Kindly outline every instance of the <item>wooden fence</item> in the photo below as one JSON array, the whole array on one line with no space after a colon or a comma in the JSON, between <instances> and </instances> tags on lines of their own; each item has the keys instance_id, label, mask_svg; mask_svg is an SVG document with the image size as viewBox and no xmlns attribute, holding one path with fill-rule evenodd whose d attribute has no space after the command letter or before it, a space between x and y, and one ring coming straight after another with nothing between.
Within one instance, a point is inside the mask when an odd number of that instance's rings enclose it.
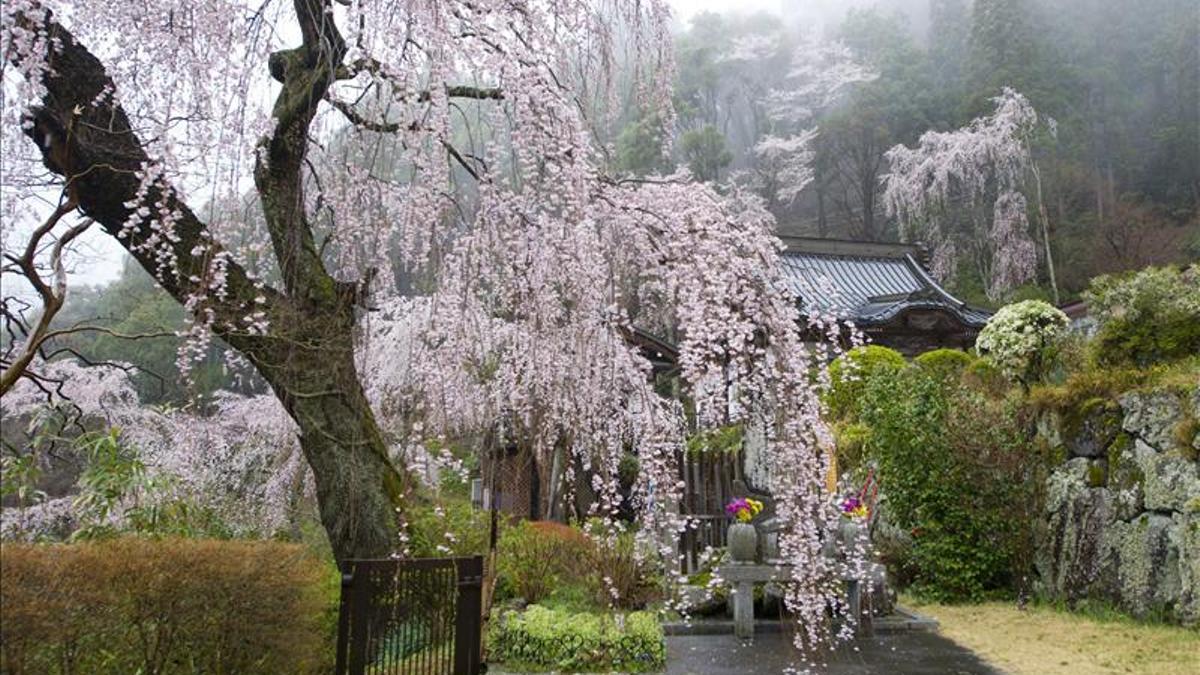
<instances>
[{"instance_id":1,"label":"wooden fence","mask_svg":"<svg viewBox=\"0 0 1200 675\"><path fill-rule=\"evenodd\" d=\"M699 570L699 559L707 547L719 548L725 546L729 521L723 507L734 498L733 481L743 479L740 452L698 452L684 452L680 465L680 478L684 484L681 511L694 524L680 538L681 571L689 575Z\"/></svg>"}]
</instances>

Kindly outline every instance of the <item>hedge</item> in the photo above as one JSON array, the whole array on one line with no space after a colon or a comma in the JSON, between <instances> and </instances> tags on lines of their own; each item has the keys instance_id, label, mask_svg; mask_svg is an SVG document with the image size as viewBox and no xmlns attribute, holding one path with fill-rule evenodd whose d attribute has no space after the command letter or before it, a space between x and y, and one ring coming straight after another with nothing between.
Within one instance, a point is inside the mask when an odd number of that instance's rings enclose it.
<instances>
[{"instance_id":1,"label":"hedge","mask_svg":"<svg viewBox=\"0 0 1200 675\"><path fill-rule=\"evenodd\" d=\"M962 374L974 361L975 357L961 350L946 348L941 348L922 353L913 360L914 365L938 379L948 383L956 382L961 378Z\"/></svg>"},{"instance_id":2,"label":"hedge","mask_svg":"<svg viewBox=\"0 0 1200 675\"><path fill-rule=\"evenodd\" d=\"M662 669L665 664L665 644L662 629L653 613L642 611L625 614L574 613L532 605L523 612L507 611L493 624L489 636L489 659L503 664L510 669L527 670L550 670L572 672L644 672Z\"/></svg>"},{"instance_id":3,"label":"hedge","mask_svg":"<svg viewBox=\"0 0 1200 675\"><path fill-rule=\"evenodd\" d=\"M0 551L0 671L17 675L28 673L300 673L329 671L337 588L334 570L298 545L277 542L125 538L78 544L3 544Z\"/></svg>"},{"instance_id":4,"label":"hedge","mask_svg":"<svg viewBox=\"0 0 1200 675\"><path fill-rule=\"evenodd\" d=\"M889 377L907 368L907 363L903 356L895 350L877 345L866 345L853 348L831 363L829 367L830 385L826 401L833 419L856 419L858 402L862 397L868 382L877 377Z\"/></svg>"}]
</instances>

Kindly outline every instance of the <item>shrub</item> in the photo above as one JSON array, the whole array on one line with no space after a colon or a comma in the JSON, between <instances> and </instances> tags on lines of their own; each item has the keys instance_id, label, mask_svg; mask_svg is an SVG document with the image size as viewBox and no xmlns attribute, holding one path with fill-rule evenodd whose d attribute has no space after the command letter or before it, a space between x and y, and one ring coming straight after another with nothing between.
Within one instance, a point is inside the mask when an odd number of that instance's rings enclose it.
<instances>
[{"instance_id":1,"label":"shrub","mask_svg":"<svg viewBox=\"0 0 1200 675\"><path fill-rule=\"evenodd\" d=\"M893 349L876 345L867 345L854 348L831 363L829 367L830 381L830 389L827 398L828 409L834 418L845 418L854 419L857 415L857 404L869 382L880 376L889 376L905 368L907 364L903 356Z\"/></svg>"},{"instance_id":2,"label":"shrub","mask_svg":"<svg viewBox=\"0 0 1200 675\"><path fill-rule=\"evenodd\" d=\"M999 309L979 334L976 344L979 353L995 363L1006 375L1027 385L1042 377L1049 365L1053 362L1054 350L1065 335L1069 320L1062 311L1043 301L1029 300L1007 305Z\"/></svg>"},{"instance_id":3,"label":"shrub","mask_svg":"<svg viewBox=\"0 0 1200 675\"><path fill-rule=\"evenodd\" d=\"M537 603L568 581L579 579L589 544L585 536L577 529L558 523L525 521L506 529L499 541L498 570L502 595L522 598L530 603Z\"/></svg>"},{"instance_id":4,"label":"shrub","mask_svg":"<svg viewBox=\"0 0 1200 675\"><path fill-rule=\"evenodd\" d=\"M520 670L559 670L569 672L644 672L662 669L665 664L665 644L661 627L653 613L643 612L610 615L587 613L573 613L532 605L522 613L510 610L492 624L488 642L490 659Z\"/></svg>"},{"instance_id":5,"label":"shrub","mask_svg":"<svg viewBox=\"0 0 1200 675\"><path fill-rule=\"evenodd\" d=\"M584 559L586 570L584 575L594 603L600 607L611 607L621 609L641 609L660 595L661 583L650 557L639 555L636 538L633 532L610 532L597 522L589 526L589 542Z\"/></svg>"},{"instance_id":6,"label":"shrub","mask_svg":"<svg viewBox=\"0 0 1200 675\"><path fill-rule=\"evenodd\" d=\"M977 357L964 370L961 380L964 385L974 390L994 398L1001 398L1011 389L1012 385L1001 370L992 362L985 358Z\"/></svg>"},{"instance_id":7,"label":"shrub","mask_svg":"<svg viewBox=\"0 0 1200 675\"><path fill-rule=\"evenodd\" d=\"M490 513L473 507L469 502L463 500L447 499L438 503L413 507L406 513L409 554L413 557L431 557L481 555L487 553L490 536Z\"/></svg>"},{"instance_id":8,"label":"shrub","mask_svg":"<svg viewBox=\"0 0 1200 675\"><path fill-rule=\"evenodd\" d=\"M913 364L938 379L949 382L957 381L965 370L973 363L974 357L961 350L942 348L922 353L914 359Z\"/></svg>"},{"instance_id":9,"label":"shrub","mask_svg":"<svg viewBox=\"0 0 1200 675\"><path fill-rule=\"evenodd\" d=\"M864 423L848 423L843 421L835 423L832 427L837 455L837 467L839 474L853 473L862 465L870 438L870 429Z\"/></svg>"},{"instance_id":10,"label":"shrub","mask_svg":"<svg viewBox=\"0 0 1200 675\"><path fill-rule=\"evenodd\" d=\"M1067 410L1079 408L1086 401L1098 398L1114 399L1122 393L1138 387L1147 380L1148 372L1125 368L1113 368L1109 369L1089 369L1069 374L1062 384L1035 387L1031 390L1027 399L1031 409L1037 412L1048 410Z\"/></svg>"},{"instance_id":11,"label":"shrub","mask_svg":"<svg viewBox=\"0 0 1200 675\"><path fill-rule=\"evenodd\" d=\"M865 393L862 421L871 428L870 458L876 462L882 492L886 494L889 522L911 535L911 546L904 558L916 593L943 600L979 599L997 590L1009 590L1030 566L1032 533L1026 525L1035 521L1039 477L1030 460L1024 425L1010 399L992 399L968 387L946 384L919 369L910 369L893 378L873 380Z\"/></svg>"},{"instance_id":12,"label":"shrub","mask_svg":"<svg viewBox=\"0 0 1200 675\"><path fill-rule=\"evenodd\" d=\"M331 664L325 662L332 650L329 614L336 610L336 573L300 546L276 542L124 538L86 543L41 545L5 544L0 550L1 670L6 673L262 673L327 671Z\"/></svg>"},{"instance_id":13,"label":"shrub","mask_svg":"<svg viewBox=\"0 0 1200 675\"><path fill-rule=\"evenodd\" d=\"M734 453L742 450L744 439L744 428L742 424L739 423L700 431L687 438L686 447L689 454L696 455L706 452L717 453Z\"/></svg>"},{"instance_id":14,"label":"shrub","mask_svg":"<svg viewBox=\"0 0 1200 675\"><path fill-rule=\"evenodd\" d=\"M500 539L498 559L498 595L502 598L521 598L531 603L576 609L640 609L660 595L660 581L648 557L639 555L633 532L611 532L598 522L590 525L587 533L577 527L546 521L524 521L505 530Z\"/></svg>"},{"instance_id":15,"label":"shrub","mask_svg":"<svg viewBox=\"0 0 1200 675\"><path fill-rule=\"evenodd\" d=\"M1147 268L1133 274L1096 277L1084 294L1091 316L1097 321L1097 331L1093 345L1093 353L1101 365L1130 364L1144 366L1154 362L1172 360L1200 353L1200 265L1194 264L1183 271L1173 267Z\"/></svg>"}]
</instances>

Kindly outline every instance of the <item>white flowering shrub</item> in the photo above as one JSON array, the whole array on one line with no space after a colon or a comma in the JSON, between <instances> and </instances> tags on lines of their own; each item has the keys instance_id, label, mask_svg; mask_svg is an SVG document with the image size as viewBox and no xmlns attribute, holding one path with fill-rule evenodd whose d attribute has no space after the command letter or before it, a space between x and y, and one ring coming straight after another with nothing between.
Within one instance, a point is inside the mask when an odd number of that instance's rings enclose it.
<instances>
[{"instance_id":1,"label":"white flowering shrub","mask_svg":"<svg viewBox=\"0 0 1200 675\"><path fill-rule=\"evenodd\" d=\"M1058 344L1065 335L1069 320L1063 312L1050 304L1039 300L1027 300L1004 306L996 312L981 332L976 342L976 347L980 354L1000 367L1007 376L1027 383L1040 376L1048 361L1049 352Z\"/></svg>"}]
</instances>

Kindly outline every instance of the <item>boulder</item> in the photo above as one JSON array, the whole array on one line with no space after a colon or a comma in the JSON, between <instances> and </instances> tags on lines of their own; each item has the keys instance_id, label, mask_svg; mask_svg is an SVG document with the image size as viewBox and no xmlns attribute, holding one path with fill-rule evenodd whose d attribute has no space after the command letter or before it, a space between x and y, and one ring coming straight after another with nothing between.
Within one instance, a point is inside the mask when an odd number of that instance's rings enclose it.
<instances>
[{"instance_id":1,"label":"boulder","mask_svg":"<svg viewBox=\"0 0 1200 675\"><path fill-rule=\"evenodd\" d=\"M1124 414L1121 425L1124 430L1131 433L1160 451L1171 449L1175 444L1176 426L1183 417L1183 407L1179 397L1172 392L1164 391L1140 392L1135 391L1123 395L1118 399Z\"/></svg>"},{"instance_id":2,"label":"boulder","mask_svg":"<svg viewBox=\"0 0 1200 675\"><path fill-rule=\"evenodd\" d=\"M1194 461L1174 452L1156 452L1154 448L1140 440L1135 442L1133 456L1143 476L1144 504L1145 509L1158 512L1175 511L1182 512L1192 500L1200 500L1200 465Z\"/></svg>"},{"instance_id":3,"label":"boulder","mask_svg":"<svg viewBox=\"0 0 1200 675\"><path fill-rule=\"evenodd\" d=\"M1181 594L1182 585L1178 535L1172 535L1173 517L1154 513L1145 513L1127 523L1119 521L1112 526L1112 541L1118 561L1118 577L1120 604L1133 615L1144 618L1167 615L1173 611Z\"/></svg>"}]
</instances>

